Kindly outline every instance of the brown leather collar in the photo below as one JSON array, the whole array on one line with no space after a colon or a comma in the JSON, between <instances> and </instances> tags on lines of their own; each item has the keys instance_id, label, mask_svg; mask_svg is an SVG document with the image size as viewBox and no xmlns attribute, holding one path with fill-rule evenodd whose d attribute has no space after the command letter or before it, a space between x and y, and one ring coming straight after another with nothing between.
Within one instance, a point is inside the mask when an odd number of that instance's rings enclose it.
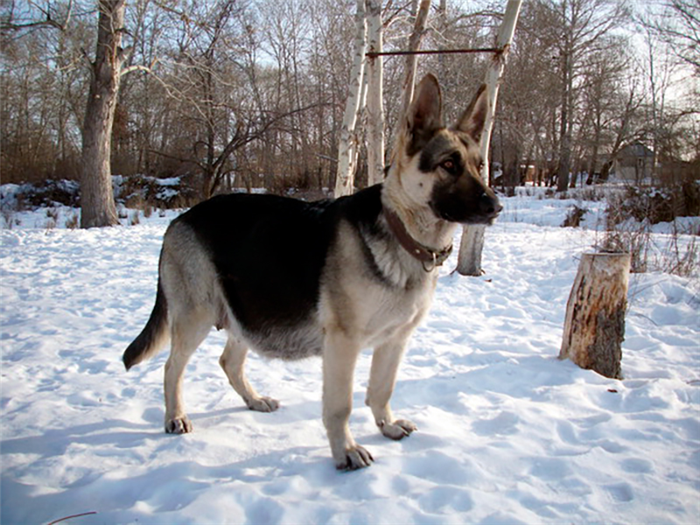
<instances>
[{"instance_id":1,"label":"brown leather collar","mask_svg":"<svg viewBox=\"0 0 700 525\"><path fill-rule=\"evenodd\" d=\"M394 211L384 207L384 214L390 229L404 249L411 255L422 263L425 271L431 271L436 267L441 266L447 259L451 253L453 248L452 244L442 250L437 251L429 248L416 241L407 231L404 224Z\"/></svg>"}]
</instances>

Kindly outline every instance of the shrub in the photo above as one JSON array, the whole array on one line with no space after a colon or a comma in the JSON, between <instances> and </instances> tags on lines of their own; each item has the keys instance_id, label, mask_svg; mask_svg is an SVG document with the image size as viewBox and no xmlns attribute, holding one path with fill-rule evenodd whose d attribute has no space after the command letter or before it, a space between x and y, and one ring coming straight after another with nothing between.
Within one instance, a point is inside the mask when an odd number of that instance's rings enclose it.
<instances>
[{"instance_id":1,"label":"shrub","mask_svg":"<svg viewBox=\"0 0 700 525\"><path fill-rule=\"evenodd\" d=\"M118 177L119 187L115 192L118 202L123 203L126 207L144 210L155 207L168 209L188 207L196 202L197 192L188 181L188 177L181 177L166 179L160 179L155 177L140 175Z\"/></svg>"},{"instance_id":2,"label":"shrub","mask_svg":"<svg viewBox=\"0 0 700 525\"><path fill-rule=\"evenodd\" d=\"M630 269L631 273L645 273L648 269L649 250L651 241L650 232L644 228L630 231L629 230L623 231L612 229L605 232L601 241L596 244L596 251L604 253L629 253L631 261Z\"/></svg>"},{"instance_id":3,"label":"shrub","mask_svg":"<svg viewBox=\"0 0 700 525\"><path fill-rule=\"evenodd\" d=\"M38 185L32 185L26 184L21 186L16 194L17 203L16 204L17 209L34 209L42 207L50 207L58 205L64 205L70 207L79 207L80 203L79 193L79 185L76 181L60 180L51 180L49 179Z\"/></svg>"},{"instance_id":4,"label":"shrub","mask_svg":"<svg viewBox=\"0 0 700 525\"><path fill-rule=\"evenodd\" d=\"M595 247L601 252L622 252L631 254L631 272L638 273L654 270L690 277L696 270L699 257L696 235L683 235L678 229L676 218L681 216L698 215L698 203L700 199L700 186L693 182L662 189L629 187L623 194L611 194L608 199L608 205L606 211L606 231ZM672 223L670 234L658 239L665 239L666 245L660 246L651 234L651 226L662 222Z\"/></svg>"},{"instance_id":5,"label":"shrub","mask_svg":"<svg viewBox=\"0 0 700 525\"><path fill-rule=\"evenodd\" d=\"M585 208L579 207L578 205L574 205L570 210L567 215L563 223L562 222L562 227L579 227L584 215L589 211Z\"/></svg>"},{"instance_id":6,"label":"shrub","mask_svg":"<svg viewBox=\"0 0 700 525\"><path fill-rule=\"evenodd\" d=\"M69 229L75 229L78 227L79 223L79 215L78 213L74 213L66 220L65 227Z\"/></svg>"},{"instance_id":7,"label":"shrub","mask_svg":"<svg viewBox=\"0 0 700 525\"><path fill-rule=\"evenodd\" d=\"M619 209L617 213L613 213L612 217L623 220L631 216L638 222L648 221L652 224L663 222L672 222L677 216L700 216L700 185L696 182L686 182L661 189L650 187L639 188L630 186L626 190L623 196L615 198L608 204Z\"/></svg>"}]
</instances>

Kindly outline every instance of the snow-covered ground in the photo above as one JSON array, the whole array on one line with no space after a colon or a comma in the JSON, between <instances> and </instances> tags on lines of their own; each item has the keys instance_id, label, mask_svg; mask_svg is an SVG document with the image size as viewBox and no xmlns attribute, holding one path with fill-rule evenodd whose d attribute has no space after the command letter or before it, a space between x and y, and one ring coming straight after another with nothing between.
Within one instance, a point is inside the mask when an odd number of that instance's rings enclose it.
<instances>
[{"instance_id":1,"label":"snow-covered ground","mask_svg":"<svg viewBox=\"0 0 700 525\"><path fill-rule=\"evenodd\" d=\"M162 373L166 352L126 373L121 362L122 351L143 327L153 305L159 248L165 227L175 214L140 219L139 225L84 231L62 227L75 211L57 208L52 218L45 211L14 214L11 229L3 228L0 258L0 316L2 353L1 524L43 523L85 513L68 521L77 524L278 524L481 523L485 524L594 523L700 523L700 290L697 277L683 278L661 273L632 275L622 364L624 381L610 380L557 358L566 303L581 254L597 242L604 203L584 203L590 210L582 229L559 228L573 201L508 198L502 220L488 231L484 261L487 274L479 279L451 275L456 256L444 266L432 311L415 335L400 372L393 403L396 414L414 421L420 430L399 443L380 436L363 401L370 361L369 351L359 359L351 427L356 438L372 452L377 462L369 469L348 473L334 470L320 417L321 373L318 358L292 364L249 358L249 377L260 392L281 400L283 406L271 415L248 411L228 384L216 361L225 341L215 330L189 364L185 382L186 403L196 431L183 437L163 434ZM664 234L655 234L663 250Z\"/></svg>"}]
</instances>

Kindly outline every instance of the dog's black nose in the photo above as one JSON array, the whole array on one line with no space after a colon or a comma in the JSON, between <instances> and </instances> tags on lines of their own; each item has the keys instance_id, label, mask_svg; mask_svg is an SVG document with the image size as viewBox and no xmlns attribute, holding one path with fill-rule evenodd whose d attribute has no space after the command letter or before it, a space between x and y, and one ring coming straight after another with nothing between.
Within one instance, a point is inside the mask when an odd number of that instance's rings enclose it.
<instances>
[{"instance_id":1,"label":"dog's black nose","mask_svg":"<svg viewBox=\"0 0 700 525\"><path fill-rule=\"evenodd\" d=\"M503 208L495 194L491 195L485 191L480 198L480 208L482 212L487 218L492 219L496 218L500 213L503 209Z\"/></svg>"}]
</instances>

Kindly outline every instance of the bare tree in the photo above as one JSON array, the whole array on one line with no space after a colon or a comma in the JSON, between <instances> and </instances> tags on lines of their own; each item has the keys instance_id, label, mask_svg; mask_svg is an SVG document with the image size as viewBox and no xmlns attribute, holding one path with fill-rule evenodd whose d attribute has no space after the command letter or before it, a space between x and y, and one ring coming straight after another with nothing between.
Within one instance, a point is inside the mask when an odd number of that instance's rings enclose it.
<instances>
[{"instance_id":1,"label":"bare tree","mask_svg":"<svg viewBox=\"0 0 700 525\"><path fill-rule=\"evenodd\" d=\"M90 87L82 132L83 140L81 168L81 227L85 228L111 226L119 223L113 193L110 161L112 130L123 63L126 57L126 52L121 46L122 36L124 32L124 19L126 0L98 0L99 14L95 59L91 66Z\"/></svg>"},{"instance_id":2,"label":"bare tree","mask_svg":"<svg viewBox=\"0 0 700 525\"><path fill-rule=\"evenodd\" d=\"M83 19L71 16L73 7L71 2L49 2L18 7L14 2L5 2L0 5L0 91L0 164L4 182L37 182L49 177L70 177L77 164L77 153L80 147L79 127L84 109L84 93L85 71L82 67L82 49L87 45L87 30Z\"/></svg>"},{"instance_id":3,"label":"bare tree","mask_svg":"<svg viewBox=\"0 0 700 525\"><path fill-rule=\"evenodd\" d=\"M125 22L114 33L134 47L129 54L117 49L107 56L122 59L111 137L110 170L125 175L181 176L202 197L235 185L262 186L272 191L334 188L348 81L355 55L351 52L357 26L347 2L328 0L281 0L272 4L257 0L178 1L134 0L125 11ZM632 140L641 140L657 153L665 169L679 158L692 159L700 144L695 138L700 94L693 62L693 0L660 0L643 11L657 15L649 18L650 45L632 60L614 36L616 28L626 24L624 3L611 0L535 0L523 3L499 98L499 115L493 131L489 165L501 185L511 187L526 179L555 184L557 173L604 172L610 168L608 159ZM96 53L87 69L84 49L93 49L97 27L84 14L88 0L44 0L27 4L9 0L0 5L2 36L0 75L0 149L3 181L42 180L49 177L75 178L81 166L81 134L87 120L88 75L96 79ZM365 50L405 51L410 35L430 49L490 47L502 16L503 0L473 3L439 1L437 17L421 24L420 8L430 2L364 0L366 31ZM350 114L356 123L344 172L361 178L344 186L350 188L380 179L385 157L381 148L381 131L389 138L400 122L407 69L404 58L384 59L381 70L383 95L370 81L376 59L367 60ZM446 107L458 107L457 100L477 87L492 56L486 54L421 56L416 67L439 73ZM383 107L385 122L371 129L376 109ZM127 71L150 69L149 75L125 75ZM361 116L367 125L361 133L356 130ZM671 97L671 84L683 97ZM93 176L100 170L83 163ZM569 169L563 169L568 152Z\"/></svg>"},{"instance_id":4,"label":"bare tree","mask_svg":"<svg viewBox=\"0 0 700 525\"><path fill-rule=\"evenodd\" d=\"M644 35L647 53L644 67L648 96L647 104L648 122L643 133L653 152L654 173L657 182L677 180L679 174L674 173L680 159L694 160L696 167L700 164L700 142L697 131L700 102L700 2L696 0L664 0L657 11L652 9L641 14L640 28ZM674 101L669 96L671 86L683 94ZM683 78L682 82L673 81L679 77Z\"/></svg>"},{"instance_id":5,"label":"bare tree","mask_svg":"<svg viewBox=\"0 0 700 525\"><path fill-rule=\"evenodd\" d=\"M73 4L72 0L65 3L47 1L43 4L36 2L32 2L27 5L18 6L16 0L5 0L0 10L0 32L23 32L43 28L51 28L63 31L67 29L73 14Z\"/></svg>"},{"instance_id":6,"label":"bare tree","mask_svg":"<svg viewBox=\"0 0 700 525\"><path fill-rule=\"evenodd\" d=\"M585 71L583 59L587 54L596 50L604 42L604 37L625 20L629 12L626 5L615 0L539 0L545 2L546 6L555 16L558 21L559 80L561 92L561 104L559 124L559 161L557 187L558 191L565 191L569 185L569 176L572 165L572 134L574 119L576 112L576 91L581 74Z\"/></svg>"},{"instance_id":7,"label":"bare tree","mask_svg":"<svg viewBox=\"0 0 700 525\"><path fill-rule=\"evenodd\" d=\"M582 116L580 120L578 136L576 141L579 145L582 157L587 155L587 159L581 161L588 175L586 181L590 185L595 179L596 173L600 174L600 179L606 180L611 166L609 159L614 158L621 146L629 140L634 132L631 125L634 115L641 103L641 95L637 79L629 74L631 58L627 52L625 43L616 39L611 39L608 47L602 48L590 56L588 62L588 73L581 87ZM599 167L604 152L608 166Z\"/></svg>"},{"instance_id":8,"label":"bare tree","mask_svg":"<svg viewBox=\"0 0 700 525\"><path fill-rule=\"evenodd\" d=\"M384 143L383 70L383 61L381 56L374 56L367 59L367 103L367 138L368 186L380 182L383 178L385 160L384 155ZM381 53L383 49L382 35L381 0L366 0L368 53Z\"/></svg>"},{"instance_id":9,"label":"bare tree","mask_svg":"<svg viewBox=\"0 0 700 525\"><path fill-rule=\"evenodd\" d=\"M505 67L506 55L511 44L517 23L521 5L521 0L508 0L501 25L496 41L497 47L503 51L496 54L488 68L485 77L485 82L488 95L488 103L484 128L480 138L480 152L483 159L482 178L488 184L490 180L489 158L491 138L498 95L499 87ZM481 263L484 242L485 226L481 225L464 226L460 247L457 271L463 275L477 276L483 274Z\"/></svg>"},{"instance_id":10,"label":"bare tree","mask_svg":"<svg viewBox=\"0 0 700 525\"><path fill-rule=\"evenodd\" d=\"M345 111L340 133L340 142L338 152L338 164L334 195L337 197L352 194L354 186L354 175L356 168L356 158L357 138L355 130L362 98L361 93L362 88L366 47L366 25L365 0L356 0L354 55L352 67L350 74L350 87L345 106Z\"/></svg>"},{"instance_id":11,"label":"bare tree","mask_svg":"<svg viewBox=\"0 0 700 525\"><path fill-rule=\"evenodd\" d=\"M649 21L650 26L654 28L660 36L671 48L680 59L694 68L696 74L700 74L700 0L666 0L663 5L664 9L661 15Z\"/></svg>"}]
</instances>

